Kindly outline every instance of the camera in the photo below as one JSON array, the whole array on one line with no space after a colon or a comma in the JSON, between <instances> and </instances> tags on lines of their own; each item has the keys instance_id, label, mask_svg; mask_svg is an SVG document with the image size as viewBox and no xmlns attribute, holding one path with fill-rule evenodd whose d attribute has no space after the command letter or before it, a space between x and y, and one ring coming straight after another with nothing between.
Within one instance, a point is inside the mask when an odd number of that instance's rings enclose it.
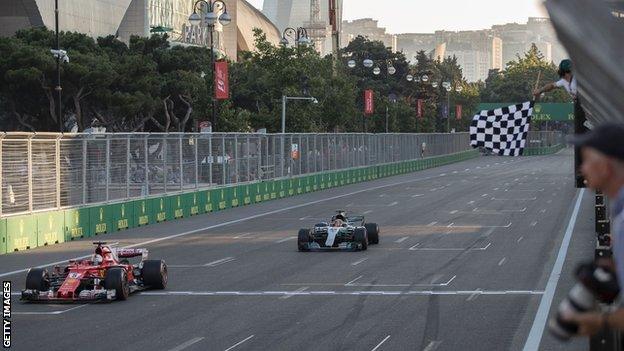
<instances>
[{"instance_id":1,"label":"camera","mask_svg":"<svg viewBox=\"0 0 624 351\"><path fill-rule=\"evenodd\" d=\"M615 272L606 267L596 265L595 263L586 263L578 266L576 273L577 282L569 292L566 298L559 304L556 315L550 319L548 324L549 330L554 336L562 340L567 340L578 333L578 325L574 322L567 321L565 317L595 309L599 303L611 304L619 294L620 290Z\"/></svg>"}]
</instances>

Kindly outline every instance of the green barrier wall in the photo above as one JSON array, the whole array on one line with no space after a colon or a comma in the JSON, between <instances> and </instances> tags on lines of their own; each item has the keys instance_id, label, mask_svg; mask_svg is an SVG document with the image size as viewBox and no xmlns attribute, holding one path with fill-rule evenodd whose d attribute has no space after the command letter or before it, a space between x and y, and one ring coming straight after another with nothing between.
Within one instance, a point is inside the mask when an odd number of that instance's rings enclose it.
<instances>
[{"instance_id":1,"label":"green barrier wall","mask_svg":"<svg viewBox=\"0 0 624 351\"><path fill-rule=\"evenodd\" d=\"M7 240L6 247L6 252L19 251L37 247L37 219L36 215L24 215L26 216L10 217L6 219L6 236Z\"/></svg>"},{"instance_id":2,"label":"green barrier wall","mask_svg":"<svg viewBox=\"0 0 624 351\"><path fill-rule=\"evenodd\" d=\"M90 212L88 208L78 208L74 209L63 210L64 216L64 240L69 241L92 236L91 230L89 223L89 214Z\"/></svg>"},{"instance_id":3,"label":"green barrier wall","mask_svg":"<svg viewBox=\"0 0 624 351\"><path fill-rule=\"evenodd\" d=\"M108 205L102 205L98 206L89 208L89 222L90 232L94 235L99 235L113 232L112 215Z\"/></svg>"},{"instance_id":4,"label":"green barrier wall","mask_svg":"<svg viewBox=\"0 0 624 351\"><path fill-rule=\"evenodd\" d=\"M319 190L421 170L444 164L465 160L480 156L477 150L466 151L466 152L411 161L315 174L292 178L267 181L166 196L130 201L125 203L105 204L92 207L71 209L0 219L0 254L68 241L171 220L242 206ZM563 146L558 145L547 148L525 150L525 155L542 155L559 151Z\"/></svg>"},{"instance_id":5,"label":"green barrier wall","mask_svg":"<svg viewBox=\"0 0 624 351\"><path fill-rule=\"evenodd\" d=\"M4 219L0 220L0 255L5 253L7 252L6 247L7 242L6 231L6 221L7 220Z\"/></svg>"},{"instance_id":6,"label":"green barrier wall","mask_svg":"<svg viewBox=\"0 0 624 351\"><path fill-rule=\"evenodd\" d=\"M135 218L133 214L134 210L133 202L128 203L114 204L109 205L107 209L108 213L111 218L112 231L118 231L136 227Z\"/></svg>"},{"instance_id":7,"label":"green barrier wall","mask_svg":"<svg viewBox=\"0 0 624 351\"><path fill-rule=\"evenodd\" d=\"M133 214L135 227L138 227L148 225L156 222L156 218L154 217L154 213L152 210L152 202L147 199L132 201L133 210L132 214Z\"/></svg>"},{"instance_id":8,"label":"green barrier wall","mask_svg":"<svg viewBox=\"0 0 624 351\"><path fill-rule=\"evenodd\" d=\"M151 203L149 207L152 212L152 216L156 224L157 223L167 221L172 219L171 214L169 210L169 202L163 197L154 198L147 200Z\"/></svg>"},{"instance_id":9,"label":"green barrier wall","mask_svg":"<svg viewBox=\"0 0 624 351\"><path fill-rule=\"evenodd\" d=\"M60 212L47 212L36 215L37 227L37 246L45 246L64 242L64 214L61 210Z\"/></svg>"}]
</instances>

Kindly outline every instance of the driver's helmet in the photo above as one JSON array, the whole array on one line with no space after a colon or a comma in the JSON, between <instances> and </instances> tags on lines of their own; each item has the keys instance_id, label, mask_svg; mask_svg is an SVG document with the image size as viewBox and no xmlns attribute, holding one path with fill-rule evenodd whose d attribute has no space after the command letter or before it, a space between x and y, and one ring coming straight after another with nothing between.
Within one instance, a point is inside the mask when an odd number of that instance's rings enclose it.
<instances>
[{"instance_id":1,"label":"driver's helmet","mask_svg":"<svg viewBox=\"0 0 624 351\"><path fill-rule=\"evenodd\" d=\"M345 211L338 211L338 213L332 217L332 220L334 220L338 219L344 222L348 221L347 220L347 217Z\"/></svg>"},{"instance_id":2,"label":"driver's helmet","mask_svg":"<svg viewBox=\"0 0 624 351\"><path fill-rule=\"evenodd\" d=\"M93 257L93 261L94 265L98 265L102 263L103 259L103 257L99 254L95 253Z\"/></svg>"}]
</instances>

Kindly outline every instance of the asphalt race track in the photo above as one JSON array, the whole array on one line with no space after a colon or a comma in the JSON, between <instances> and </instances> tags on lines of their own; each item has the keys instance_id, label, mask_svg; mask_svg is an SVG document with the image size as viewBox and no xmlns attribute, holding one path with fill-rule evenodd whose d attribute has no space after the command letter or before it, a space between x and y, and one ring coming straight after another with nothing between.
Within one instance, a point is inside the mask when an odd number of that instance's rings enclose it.
<instances>
[{"instance_id":1,"label":"asphalt race track","mask_svg":"<svg viewBox=\"0 0 624 351\"><path fill-rule=\"evenodd\" d=\"M589 192L573 188L571 149L554 155L516 158L484 157L411 174L387 178L127 231L96 238L125 246L148 247L152 258L164 258L169 266L169 289L135 294L126 301L107 304L69 305L24 304L17 301L28 267L58 262L92 253L91 239L0 256L0 277L13 282L13 349L18 350L350 350L506 350L538 349L537 344L528 342L530 332L544 350L561 347L538 322L561 300L573 282L570 276L574 262L592 257L591 234L578 229L591 228L592 200ZM297 252L296 231L330 217L337 208L361 214L381 226L380 243L362 252L338 251ZM565 263L558 288L548 283L558 259ZM571 243L569 256L560 257L561 243ZM576 349L587 346L586 342L576 341Z\"/></svg>"}]
</instances>

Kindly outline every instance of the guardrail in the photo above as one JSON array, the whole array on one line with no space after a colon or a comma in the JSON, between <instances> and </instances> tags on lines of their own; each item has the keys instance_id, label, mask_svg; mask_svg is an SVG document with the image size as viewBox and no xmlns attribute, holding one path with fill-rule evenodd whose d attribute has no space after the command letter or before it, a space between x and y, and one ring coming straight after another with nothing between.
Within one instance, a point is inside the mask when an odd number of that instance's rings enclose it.
<instances>
[{"instance_id":1,"label":"guardrail","mask_svg":"<svg viewBox=\"0 0 624 351\"><path fill-rule=\"evenodd\" d=\"M468 133L444 134L190 134L106 134L0 133L0 200L0 217L138 198L153 195L177 193L196 189L289 177L328 171L390 163L470 150Z\"/></svg>"},{"instance_id":2,"label":"guardrail","mask_svg":"<svg viewBox=\"0 0 624 351\"><path fill-rule=\"evenodd\" d=\"M425 169L478 157L480 152L468 147L468 134L432 135L410 134L388 135L355 134L351 135L326 134L320 135L265 135L251 134L221 135L158 135L157 142L151 142L153 134L117 139L118 135L81 136L66 145L60 142L66 135L21 135L26 137L12 139L5 134L0 140L0 168L3 202L6 198L11 180L29 194L20 194L21 199L28 198L33 209L6 214L0 221L0 254L69 241L231 208ZM274 150L277 144L284 153L250 153L251 144ZM169 162L170 143L178 156L175 162ZM163 182L154 175L160 169L168 171ZM76 204L65 206L63 201L79 198ZM315 147L303 144L303 140L317 142ZM211 146L205 153L201 152L202 143ZM118 140L125 140L125 147L117 148ZM132 178L132 174L145 174L145 178ZM223 150L232 150L234 157L224 154ZM84 202L85 198L109 201ZM171 172L180 176L169 182ZM20 173L15 169L24 165L27 169ZM72 162L77 162L80 167L71 167ZM18 147L20 143L26 146L24 151ZM43 207L47 203L57 207ZM214 142L221 143L215 150ZM140 145L134 148L133 141ZM152 164L160 166L154 170Z\"/></svg>"}]
</instances>

